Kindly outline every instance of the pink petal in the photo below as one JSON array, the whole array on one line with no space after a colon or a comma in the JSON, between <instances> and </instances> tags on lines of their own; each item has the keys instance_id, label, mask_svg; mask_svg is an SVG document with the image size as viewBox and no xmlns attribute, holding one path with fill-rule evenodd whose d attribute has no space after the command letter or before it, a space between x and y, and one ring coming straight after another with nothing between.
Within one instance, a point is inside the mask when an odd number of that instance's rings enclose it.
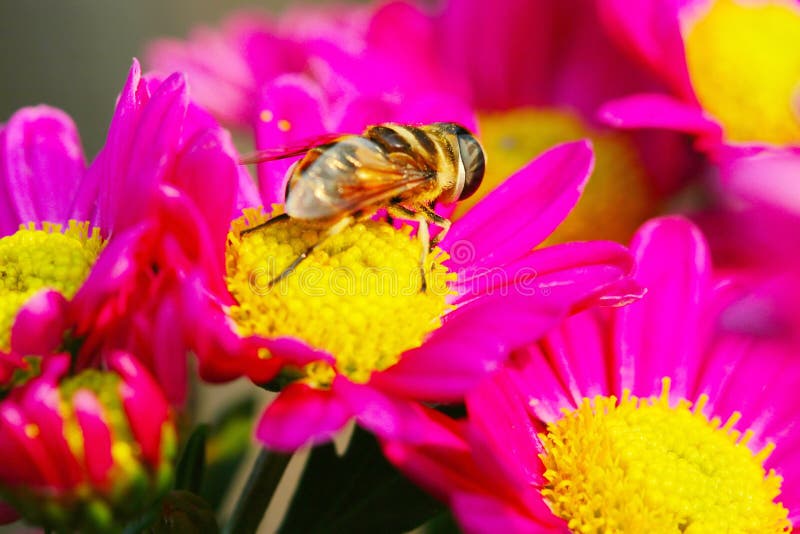
<instances>
[{"instance_id":1,"label":"pink petal","mask_svg":"<svg viewBox=\"0 0 800 534\"><path fill-rule=\"evenodd\" d=\"M46 221L64 224L72 215L72 201L77 192L85 171L84 157L77 129L68 115L57 109L45 106L22 108L14 114L0 132L0 236L11 234L17 230L20 223Z\"/></svg>"},{"instance_id":2,"label":"pink petal","mask_svg":"<svg viewBox=\"0 0 800 534\"><path fill-rule=\"evenodd\" d=\"M153 373L157 377L165 395L173 405L180 406L185 402L189 383L186 344L184 337L175 327L182 322L179 305L173 295L165 295L160 298L159 306L155 313L155 327L152 333L154 350Z\"/></svg>"},{"instance_id":3,"label":"pink petal","mask_svg":"<svg viewBox=\"0 0 800 534\"><path fill-rule=\"evenodd\" d=\"M755 203L778 208L796 216L800 216L800 191L798 180L800 173L800 148L791 150L768 150L752 156L735 158L724 165L722 175L724 185L737 195Z\"/></svg>"},{"instance_id":4,"label":"pink petal","mask_svg":"<svg viewBox=\"0 0 800 534\"><path fill-rule=\"evenodd\" d=\"M396 365L382 372L373 374L371 384L391 393L428 401L445 402L458 401L483 378L500 367L514 349L535 341L565 317L568 308L561 303L542 295L526 296L513 291L507 295L500 294L483 297L461 307L449 315L447 322L430 337L421 347L407 351Z\"/></svg>"},{"instance_id":5,"label":"pink petal","mask_svg":"<svg viewBox=\"0 0 800 534\"><path fill-rule=\"evenodd\" d=\"M510 534L562 534L567 531L565 523L554 516L547 509L543 502L540 510L542 517L532 517L511 505L507 501L488 495L469 493L459 493L452 496L450 505L453 513L466 534L481 534L491 532Z\"/></svg>"},{"instance_id":6,"label":"pink petal","mask_svg":"<svg viewBox=\"0 0 800 534\"><path fill-rule=\"evenodd\" d=\"M256 430L256 438L271 450L291 452L305 445L328 442L347 423L352 414L347 404L333 391L316 389L304 384L295 382L284 388L278 396L267 408L262 415Z\"/></svg>"},{"instance_id":7,"label":"pink petal","mask_svg":"<svg viewBox=\"0 0 800 534\"><path fill-rule=\"evenodd\" d=\"M128 145L129 157L128 161L117 161L114 168L119 173L113 177L115 190L112 202L113 227L116 231L120 231L133 224L147 212L156 186L172 168L188 106L188 98L184 76L176 73L163 82L143 108L130 137L119 140Z\"/></svg>"},{"instance_id":8,"label":"pink petal","mask_svg":"<svg viewBox=\"0 0 800 534\"><path fill-rule=\"evenodd\" d=\"M25 431L25 426L30 422L18 406L6 401L0 407L0 452L5 460L0 468L0 475L12 485L32 486L36 488L52 486L57 488L60 478L58 465L49 455L40 439L29 437Z\"/></svg>"},{"instance_id":9,"label":"pink petal","mask_svg":"<svg viewBox=\"0 0 800 534\"><path fill-rule=\"evenodd\" d=\"M279 77L264 89L264 96L258 111L259 117L256 127L256 147L259 149L289 146L312 139L329 131L323 121L323 96L318 88L307 79L298 75L285 75ZM288 168L291 164L291 160L263 163L258 166L259 185L263 205L270 208L272 204L284 202L285 176ZM288 124L288 131L284 129Z\"/></svg>"},{"instance_id":10,"label":"pink petal","mask_svg":"<svg viewBox=\"0 0 800 534\"><path fill-rule=\"evenodd\" d=\"M111 430L106 420L103 407L95 394L85 389L81 389L74 394L71 400L74 409L77 422L83 435L84 459L89 478L93 485L103 487L110 482L109 475L114 462L111 452L112 440Z\"/></svg>"},{"instance_id":11,"label":"pink petal","mask_svg":"<svg viewBox=\"0 0 800 534\"><path fill-rule=\"evenodd\" d=\"M608 286L626 279L633 269L633 258L625 247L615 242L592 241L561 244L532 251L502 267L486 268L468 268L461 270L455 286L459 294L456 302L467 301L477 296L516 292L525 295L542 295L569 307L595 296L604 296L606 301L613 301L615 297L623 300L632 287L623 285L617 286L626 290L626 294L614 295L598 295Z\"/></svg>"},{"instance_id":12,"label":"pink petal","mask_svg":"<svg viewBox=\"0 0 800 534\"><path fill-rule=\"evenodd\" d=\"M218 246L211 248L221 259L224 255L224 245L239 186L239 168L235 149L228 134L220 129L204 129L193 137L180 152L172 175L173 185L180 190L185 192L203 216L202 220L208 230L210 242Z\"/></svg>"},{"instance_id":13,"label":"pink petal","mask_svg":"<svg viewBox=\"0 0 800 534\"><path fill-rule=\"evenodd\" d=\"M272 354L279 357L289 363L301 367L313 362L322 361L335 365L335 358L329 353L323 350L312 347L300 339L288 337L278 337L280 338L264 339L262 343Z\"/></svg>"},{"instance_id":14,"label":"pink petal","mask_svg":"<svg viewBox=\"0 0 800 534\"><path fill-rule=\"evenodd\" d=\"M134 58L125 85L121 93L110 125L106 143L88 170L88 175L81 192L81 202L85 205L99 193L97 210L96 223L107 232L113 227L112 222L117 212L117 207L121 200L121 185L133 155L131 151L131 140L134 136L143 110L150 98L146 85L142 82L139 62Z\"/></svg>"},{"instance_id":15,"label":"pink petal","mask_svg":"<svg viewBox=\"0 0 800 534\"><path fill-rule=\"evenodd\" d=\"M339 375L335 380L332 389L335 394L344 399L359 424L382 439L397 440L407 443L422 443L429 445L452 447L459 447L462 440L437 420L443 416L424 408L416 402L388 395L369 384L356 384Z\"/></svg>"},{"instance_id":16,"label":"pink petal","mask_svg":"<svg viewBox=\"0 0 800 534\"><path fill-rule=\"evenodd\" d=\"M711 118L706 116L698 104L687 103L663 94L638 94L609 102L600 108L598 115L601 120L614 127L627 129L648 128L660 128L699 135L705 137L709 142L721 140L722 128Z\"/></svg>"},{"instance_id":17,"label":"pink petal","mask_svg":"<svg viewBox=\"0 0 800 534\"><path fill-rule=\"evenodd\" d=\"M709 285L710 258L704 238L698 229L685 219L678 217L665 217L649 221L636 233L631 248L640 263L634 279L648 289L648 293L638 302L617 310L614 345L616 353L615 368L619 368L617 395L624 388L630 388L634 395L645 396L656 394L660 391L662 377L672 377L672 393L686 398L689 383L700 363L699 351L704 339L704 327L708 327L702 320L702 304Z\"/></svg>"},{"instance_id":18,"label":"pink petal","mask_svg":"<svg viewBox=\"0 0 800 534\"><path fill-rule=\"evenodd\" d=\"M11 345L14 351L25 354L49 354L56 351L61 344L68 325L67 301L60 293L50 290L42 290L33 295L18 312L11 331Z\"/></svg>"},{"instance_id":19,"label":"pink petal","mask_svg":"<svg viewBox=\"0 0 800 534\"><path fill-rule=\"evenodd\" d=\"M82 482L83 476L82 468L73 454L65 438L64 429L64 421L60 412L60 394L55 384L47 380L40 379L31 383L22 402L22 408L30 421L38 426L40 434L39 440L47 451L48 457L55 467L55 473L58 479L57 487L75 488Z\"/></svg>"},{"instance_id":20,"label":"pink petal","mask_svg":"<svg viewBox=\"0 0 800 534\"><path fill-rule=\"evenodd\" d=\"M642 60L666 81L679 94L688 99L693 99L693 91L689 77L680 25L678 5L676 2L628 2L624 0L601 0L598 4L599 13L611 35L618 39L623 49L632 52Z\"/></svg>"},{"instance_id":21,"label":"pink petal","mask_svg":"<svg viewBox=\"0 0 800 534\"><path fill-rule=\"evenodd\" d=\"M588 142L582 141L561 145L544 153L505 181L455 223L442 243L442 248L454 255L459 248L469 252L468 259L453 267L459 270L469 267L474 269L489 268L504 264L521 256L545 239L564 219L580 197L593 166L593 152Z\"/></svg>"},{"instance_id":22,"label":"pink petal","mask_svg":"<svg viewBox=\"0 0 800 534\"><path fill-rule=\"evenodd\" d=\"M140 444L143 457L154 466L158 465L160 461L160 451L163 426L170 418L169 406L159 386L147 372L131 355L121 352L115 352L109 359L109 366L122 377L123 381L120 385L120 394L125 412L136 442Z\"/></svg>"},{"instance_id":23,"label":"pink petal","mask_svg":"<svg viewBox=\"0 0 800 534\"><path fill-rule=\"evenodd\" d=\"M544 450L522 398L506 375L501 372L480 383L467 398L467 407L469 415L469 438L473 448L473 454L484 472L497 472L499 477L511 480L522 485L542 485L545 481L543 474L544 469L539 456Z\"/></svg>"}]
</instances>

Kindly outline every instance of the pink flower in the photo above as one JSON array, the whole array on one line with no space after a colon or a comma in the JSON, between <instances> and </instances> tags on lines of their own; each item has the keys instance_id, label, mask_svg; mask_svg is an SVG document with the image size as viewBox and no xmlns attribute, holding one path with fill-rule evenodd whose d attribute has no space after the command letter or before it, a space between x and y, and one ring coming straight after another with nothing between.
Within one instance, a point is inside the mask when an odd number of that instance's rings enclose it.
<instances>
[{"instance_id":1,"label":"pink flower","mask_svg":"<svg viewBox=\"0 0 800 534\"><path fill-rule=\"evenodd\" d=\"M257 149L309 144L311 140L327 132L360 134L366 126L385 122L428 123L439 121L457 122L475 130L474 114L458 96L458 90L428 56L410 53L405 46L421 38L413 33L399 40L395 29L408 27L410 32L420 23L421 13L404 3L392 3L378 7L354 7L321 10L301 9L274 20L256 13L240 13L227 20L220 31L198 28L187 41L163 40L153 43L148 54L156 69L185 71L196 99L222 120L253 129ZM283 201L282 179L291 161L258 166L262 202L266 207ZM263 184L275 184L274 189Z\"/></svg>"},{"instance_id":2,"label":"pink flower","mask_svg":"<svg viewBox=\"0 0 800 534\"><path fill-rule=\"evenodd\" d=\"M180 402L185 394L185 358L189 333L181 319L185 281L199 278L211 284L221 279L225 236L237 199L237 182L239 178L239 200L246 203L249 183L238 164L229 136L204 112L189 101L183 76L175 74L162 81L143 77L135 60L114 114L105 146L87 169L74 123L62 112L44 106L22 109L11 118L0 134L0 245L7 262L9 292L0 311L0 349L13 364L20 354L46 354L63 351L64 335L77 356L78 369L93 366L120 348L136 355L158 378L173 401Z\"/></svg>"},{"instance_id":3,"label":"pink flower","mask_svg":"<svg viewBox=\"0 0 800 534\"><path fill-rule=\"evenodd\" d=\"M410 444L397 440L385 442L385 453L397 466L448 502L466 532L559 532L616 527L624 531L649 531L653 520L660 527L724 528L764 532L781 531L800 517L800 490L797 486L797 389L799 382L796 353L778 339L728 330L720 313L741 288L736 279L713 276L704 237L692 225L677 217L651 221L638 232L631 247L640 263L635 279L649 289L642 301L614 310L591 310L570 318L540 342L515 353L510 364L476 389L467 401L469 421L461 424L434 413L428 421L435 422L445 447L434 442Z\"/></svg>"},{"instance_id":4,"label":"pink flower","mask_svg":"<svg viewBox=\"0 0 800 534\"><path fill-rule=\"evenodd\" d=\"M716 158L725 145L754 148L796 146L800 141L800 113L796 92L800 82L797 37L800 33L800 3L778 1L736 2L732 0L712 0L669 2L654 0L639 2L634 6L619 0L602 0L599 5L605 21L621 43L653 70L669 87L668 91L645 92L608 103L600 113L607 122L622 128L663 128L697 135L700 147Z\"/></svg>"},{"instance_id":5,"label":"pink flower","mask_svg":"<svg viewBox=\"0 0 800 534\"><path fill-rule=\"evenodd\" d=\"M592 166L592 152L585 141L556 147L522 169L456 222L426 264L427 291L420 291L419 250L416 239L379 221L367 221L352 226L328 240L275 287L265 284L279 274L268 266L288 264L314 235L315 230L291 219L244 236L241 230L265 220L248 211L248 222L236 221L229 242L227 282L237 304L225 310L200 302L194 306L199 357L201 373L206 379L227 379L239 372L248 374L256 383L267 383L281 369L277 382L285 387L261 417L256 436L271 449L288 450L327 440L352 418L380 436L425 436L426 428L413 425L420 401L454 402L505 360L511 349L533 341L568 312L597 301L612 305L630 300L640 290L626 278L632 264L625 248L612 242L571 243L533 250L551 232L578 200ZM381 273L392 286L381 285Z\"/></svg>"},{"instance_id":6,"label":"pink flower","mask_svg":"<svg viewBox=\"0 0 800 534\"><path fill-rule=\"evenodd\" d=\"M66 377L71 362L68 354L55 355L43 360L41 375L14 390L0 402L0 445L4 459L0 472L0 486L3 495L26 520L51 528L108 531L121 526L119 522L141 513L169 488L176 445L175 429L168 404L157 384L136 359L118 351L108 358L109 371L88 370L73 377Z\"/></svg>"}]
</instances>

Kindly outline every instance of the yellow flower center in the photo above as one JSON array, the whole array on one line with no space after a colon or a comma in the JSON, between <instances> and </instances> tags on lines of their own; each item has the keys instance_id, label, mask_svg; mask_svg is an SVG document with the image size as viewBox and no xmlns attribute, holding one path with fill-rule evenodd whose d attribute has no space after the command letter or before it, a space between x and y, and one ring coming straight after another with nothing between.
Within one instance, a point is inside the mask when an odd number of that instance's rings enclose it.
<instances>
[{"instance_id":1,"label":"yellow flower center","mask_svg":"<svg viewBox=\"0 0 800 534\"><path fill-rule=\"evenodd\" d=\"M800 43L800 9L795 2L736 2L732 0L716 0L708 11L691 21L685 22L686 52L689 73L695 93L702 106L722 124L727 141L752 142L766 142L780 145L800 142Z\"/></svg>"},{"instance_id":2,"label":"yellow flower center","mask_svg":"<svg viewBox=\"0 0 800 534\"><path fill-rule=\"evenodd\" d=\"M80 223L71 220L66 229L57 224L43 223L41 229L37 229L34 223L25 224L15 234L0 238L0 350L9 350L11 329L18 311L33 294L46 287L55 290L70 299L85 280L103 245L98 228L90 229L88 222Z\"/></svg>"},{"instance_id":3,"label":"yellow flower center","mask_svg":"<svg viewBox=\"0 0 800 534\"><path fill-rule=\"evenodd\" d=\"M579 240L610 239L626 243L640 223L654 213L655 198L648 184L648 179L634 146L623 132L593 130L574 113L564 109L519 108L511 111L482 114L479 118L481 141L486 151L488 164L484 181L477 194L459 205L457 216L465 212L509 176L521 168L536 156L557 144L589 137L593 141L596 157L595 170L574 210L548 239L546 244L551 244Z\"/></svg>"},{"instance_id":4,"label":"yellow flower center","mask_svg":"<svg viewBox=\"0 0 800 534\"><path fill-rule=\"evenodd\" d=\"M398 231L386 223L368 220L348 226L338 233L319 241L327 226L289 219L277 221L252 232L241 234L242 230L265 221L265 216L248 209L244 218L235 221L227 252L228 288L238 303L228 311L243 336L258 334L267 337L295 337L315 347L326 350L335 357L337 370L354 381L366 382L373 371L383 370L395 364L404 351L421 345L427 335L440 326L442 316L449 308L446 298L451 292L447 283L455 278L441 263L448 257L439 248L428 254L424 267L426 289L422 291L421 248L419 240L411 236L409 226ZM316 387L328 386L336 373L326 364L311 364L304 369L305 379ZM283 279L270 285L287 267L312 245L317 247Z\"/></svg>"},{"instance_id":5,"label":"yellow flower center","mask_svg":"<svg viewBox=\"0 0 800 534\"><path fill-rule=\"evenodd\" d=\"M766 474L763 463L775 446L771 444L755 455L747 446L753 432L742 434L732 428L741 416L736 412L722 427L718 417L710 420L701 412L708 399L702 396L695 406L684 400L671 407L669 401L669 379L664 379L662 395L639 400L625 392L619 402L615 397L587 399L574 411L565 410L563 418L547 426L547 436L541 435L546 450L541 456L546 468L543 495L556 515L566 520L571 531L585 533L717 533L721 532L764 533L789 531L788 511L774 499L780 494L781 478L772 470Z\"/></svg>"}]
</instances>

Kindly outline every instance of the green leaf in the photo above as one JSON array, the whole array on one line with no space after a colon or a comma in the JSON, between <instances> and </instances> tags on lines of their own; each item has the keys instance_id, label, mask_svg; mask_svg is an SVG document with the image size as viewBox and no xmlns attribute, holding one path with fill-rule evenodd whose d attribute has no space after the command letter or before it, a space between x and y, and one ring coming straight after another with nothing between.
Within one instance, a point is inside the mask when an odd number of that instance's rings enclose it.
<instances>
[{"instance_id":1,"label":"green leaf","mask_svg":"<svg viewBox=\"0 0 800 534\"><path fill-rule=\"evenodd\" d=\"M444 510L444 505L435 500L413 484L394 468L383 456L377 440L366 431L356 428L345 455L338 456L332 443L312 450L297 490L279 531L283 534L304 533L340 533L379 532L386 534L406 532L417 527Z\"/></svg>"},{"instance_id":2,"label":"green leaf","mask_svg":"<svg viewBox=\"0 0 800 534\"><path fill-rule=\"evenodd\" d=\"M195 429L187 441L178 461L175 478L175 490L185 490L196 493L200 491L203 479L206 455L206 442L209 431L208 425L199 425Z\"/></svg>"},{"instance_id":3,"label":"green leaf","mask_svg":"<svg viewBox=\"0 0 800 534\"><path fill-rule=\"evenodd\" d=\"M209 435L207 440L206 457L207 463L202 485L199 493L215 510L219 510L234 479L251 446L252 424L255 411L255 400L251 395L241 400L232 404L212 422Z\"/></svg>"}]
</instances>

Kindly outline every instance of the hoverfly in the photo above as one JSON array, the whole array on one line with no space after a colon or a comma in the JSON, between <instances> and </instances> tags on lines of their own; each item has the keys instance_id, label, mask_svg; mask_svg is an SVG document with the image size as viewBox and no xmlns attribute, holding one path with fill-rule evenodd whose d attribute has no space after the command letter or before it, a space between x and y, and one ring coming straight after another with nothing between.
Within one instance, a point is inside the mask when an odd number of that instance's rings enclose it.
<instances>
[{"instance_id":1,"label":"hoverfly","mask_svg":"<svg viewBox=\"0 0 800 534\"><path fill-rule=\"evenodd\" d=\"M419 222L418 237L422 245L421 265L423 292L426 287L424 264L429 251L444 238L452 222L434 212L434 205L437 201L452 202L469 198L478 188L484 175L485 157L481 144L471 132L456 123L441 122L417 126L389 123L370 126L360 135L328 136L309 146L261 151L242 159L243 164L257 163L306 154L287 171L285 213L262 224L245 230L244 234L285 218L329 223L319 240L304 251L278 276L270 282L270 287L287 276L321 243L357 220L371 216L377 211L385 208L389 217ZM434 239L430 239L429 224L436 224L442 230Z\"/></svg>"}]
</instances>

